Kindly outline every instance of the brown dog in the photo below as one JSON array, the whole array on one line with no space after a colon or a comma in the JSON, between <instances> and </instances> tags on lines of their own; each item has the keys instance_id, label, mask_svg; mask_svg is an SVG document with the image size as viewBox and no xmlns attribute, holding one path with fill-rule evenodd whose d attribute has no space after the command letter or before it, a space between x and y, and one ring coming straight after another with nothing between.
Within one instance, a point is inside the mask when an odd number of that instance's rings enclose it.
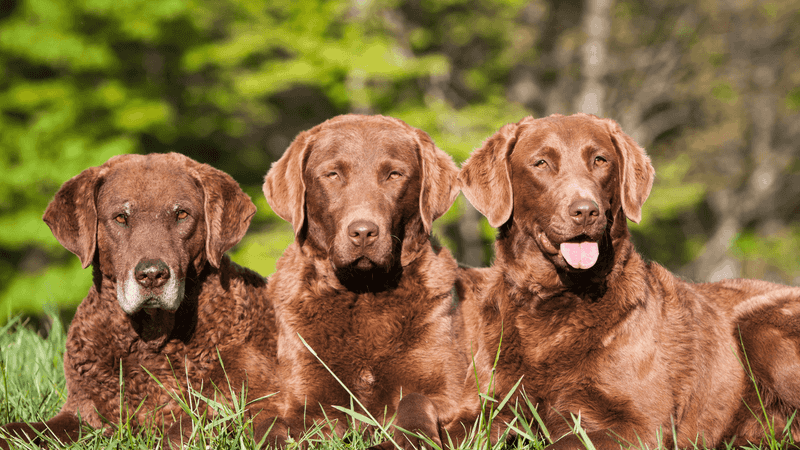
<instances>
[{"instance_id":1,"label":"brown dog","mask_svg":"<svg viewBox=\"0 0 800 450\"><path fill-rule=\"evenodd\" d=\"M48 207L43 218L59 242L79 257L84 267L93 265L94 285L77 310L68 332L64 365L68 391L67 401L58 415L46 423L15 423L4 426L6 433L36 438L35 430L46 431L61 441L74 441L79 437L82 424L98 427L128 419L137 427L159 427L177 442L191 429L191 423L171 395L187 396L188 385L207 396L214 396L214 385L221 393L240 392L245 384L251 397L256 398L277 392L274 378L276 351L273 308L266 296L266 280L257 274L234 264L224 253L244 236L256 207L229 175L178 154L116 156L101 166L87 169L64 184ZM251 413L264 409L254 422L257 428L266 430L270 405L267 399L251 406ZM124 403L120 412L120 390L124 388ZM0 439L0 447L8 448L8 444Z\"/></svg>"},{"instance_id":2,"label":"brown dog","mask_svg":"<svg viewBox=\"0 0 800 450\"><path fill-rule=\"evenodd\" d=\"M452 324L454 309L451 293L456 274L457 263L446 250L433 250L429 238L432 222L449 208L457 194L457 169L450 157L435 146L427 134L396 119L380 116L341 115L298 135L281 159L275 163L265 178L264 193L273 211L293 225L297 238L279 260L276 273L270 277L269 292L275 303L280 333L278 348L284 390L292 398L285 420L298 434L328 417L339 421L331 432L342 434L346 428L345 416L333 407L355 407L357 412L365 414L318 360L326 364L373 416L381 422L397 413L396 426L425 435L441 445L440 428L452 432L457 395L468 363L454 343ZM396 432L395 437L405 448L418 443L418 439L401 439ZM303 345L301 338L316 352L317 357Z\"/></svg>"},{"instance_id":3,"label":"brown dog","mask_svg":"<svg viewBox=\"0 0 800 450\"><path fill-rule=\"evenodd\" d=\"M556 115L537 120L530 118L503 127L468 159L459 176L465 195L498 231L495 262L491 269L466 269L461 275L462 310L481 386L488 385L498 347L501 354L494 370L494 396L504 398L518 381L554 439L564 436L548 448L583 448L576 435L567 435L574 414L597 448L717 446L729 441L760 443L765 436L764 419L772 420L778 435L800 403L800 320L800 290L753 280L729 280L717 283L693 284L680 280L659 265L642 261L630 242L626 219L639 220L655 174L646 154L614 121L581 114L567 117ZM791 437L800 439L800 423L791 424ZM765 405L760 407L751 372ZM509 422L513 416L507 410L499 420Z\"/></svg>"}]
</instances>

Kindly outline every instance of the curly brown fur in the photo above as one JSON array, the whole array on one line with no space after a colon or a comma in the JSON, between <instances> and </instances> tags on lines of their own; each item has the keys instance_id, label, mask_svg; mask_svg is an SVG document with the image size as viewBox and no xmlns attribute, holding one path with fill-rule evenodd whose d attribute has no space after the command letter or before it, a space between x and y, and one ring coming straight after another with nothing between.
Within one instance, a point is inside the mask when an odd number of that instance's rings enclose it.
<instances>
[{"instance_id":1,"label":"curly brown fur","mask_svg":"<svg viewBox=\"0 0 800 450\"><path fill-rule=\"evenodd\" d=\"M493 375L495 398L503 398L517 382L538 411L555 442L551 449L584 448L575 435L570 434L571 415L580 416L580 423L597 448L644 447L692 447L694 442L711 448L732 441L761 443L766 433L758 421L766 414L780 431L800 404L800 379L795 375L800 364L800 290L755 280L729 280L698 285L681 280L657 264L645 262L633 248L625 219L639 220L655 174L645 152L612 121L582 114L531 119L504 126L465 162L459 177L465 195L499 230L496 245L496 260L490 269L462 269L459 282L468 349L475 354L475 371L483 387ZM744 368L742 341L766 407L762 412L749 374ZM495 424L509 422L514 414L505 410ZM800 439L800 423L791 425L792 438ZM494 358L499 347L501 355L493 373Z\"/></svg>"},{"instance_id":2,"label":"curly brown fur","mask_svg":"<svg viewBox=\"0 0 800 450\"><path fill-rule=\"evenodd\" d=\"M238 394L246 387L249 398L257 398L277 392L275 369L277 348L273 307L268 298L265 278L230 261L224 253L243 237L256 208L229 175L178 154L116 156L101 166L90 168L63 184L43 216L58 240L68 249L78 255L85 266L93 265L94 284L78 308L69 328L64 365L69 398L59 414L49 422L8 424L3 428L10 434L35 436L31 429L47 432L64 442L78 439L82 426L102 427L130 420L134 427L162 429L172 442L178 442L191 432L191 422L172 396L187 398L189 386L206 396ZM271 400L251 405L257 430L278 413Z\"/></svg>"}]
</instances>

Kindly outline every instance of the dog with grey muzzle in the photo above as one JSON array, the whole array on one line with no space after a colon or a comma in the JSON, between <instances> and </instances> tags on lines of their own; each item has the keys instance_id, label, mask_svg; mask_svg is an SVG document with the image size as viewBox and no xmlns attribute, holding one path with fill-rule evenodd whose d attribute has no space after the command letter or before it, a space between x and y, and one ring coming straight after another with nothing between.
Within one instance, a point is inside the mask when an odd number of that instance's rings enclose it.
<instances>
[{"instance_id":1,"label":"dog with grey muzzle","mask_svg":"<svg viewBox=\"0 0 800 450\"><path fill-rule=\"evenodd\" d=\"M93 266L93 285L77 310L68 332L64 366L69 398L59 414L47 422L13 423L0 428L0 448L9 448L2 433L41 444L49 438L65 442L79 440L83 425L97 428L125 421L137 428L161 428L170 444L180 443L191 431L191 421L175 399L194 389L206 397L247 394L261 400L248 405L256 430L281 429L270 417L276 417L278 396L267 397L278 390L275 376L276 344L273 307L266 294L266 279L232 262L224 253L242 239L256 210L254 204L229 175L179 154L118 155L99 167L91 167L64 183L44 213L44 219L60 243L79 257L84 268ZM214 414L212 408L197 414Z\"/></svg>"}]
</instances>

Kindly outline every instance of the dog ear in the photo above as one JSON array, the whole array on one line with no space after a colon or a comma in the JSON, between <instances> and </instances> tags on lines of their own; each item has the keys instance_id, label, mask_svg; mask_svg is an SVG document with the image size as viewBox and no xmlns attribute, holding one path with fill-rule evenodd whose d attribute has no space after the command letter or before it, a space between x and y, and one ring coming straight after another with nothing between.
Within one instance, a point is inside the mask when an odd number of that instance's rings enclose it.
<instances>
[{"instance_id":1,"label":"dog ear","mask_svg":"<svg viewBox=\"0 0 800 450\"><path fill-rule=\"evenodd\" d=\"M510 170L508 158L516 142L516 131L519 124L506 124L492 136L464 162L458 177L463 192L472 205L488 219L490 225L495 228L499 227L508 221L513 209L513 192L510 175Z\"/></svg>"},{"instance_id":2,"label":"dog ear","mask_svg":"<svg viewBox=\"0 0 800 450\"><path fill-rule=\"evenodd\" d=\"M303 174L308 156L311 148L312 138L320 126L311 129L300 133L294 140L279 160L273 163L265 178L263 186L263 192L269 205L278 216L291 223L296 237L301 233L305 218L305 184L303 180Z\"/></svg>"},{"instance_id":3,"label":"dog ear","mask_svg":"<svg viewBox=\"0 0 800 450\"><path fill-rule=\"evenodd\" d=\"M240 241L246 232L256 211L256 207L250 198L233 178L226 173L206 164L201 164L182 155L174 154L188 161L189 171L202 188L204 195L204 208L206 231L206 255L209 263L218 269L223 254Z\"/></svg>"},{"instance_id":4,"label":"dog ear","mask_svg":"<svg viewBox=\"0 0 800 450\"><path fill-rule=\"evenodd\" d=\"M96 249L97 229L96 191L105 169L101 166L88 168L63 184L46 209L43 219L61 245L79 257L83 268L87 267L92 263Z\"/></svg>"},{"instance_id":5,"label":"dog ear","mask_svg":"<svg viewBox=\"0 0 800 450\"><path fill-rule=\"evenodd\" d=\"M622 158L620 166L620 189L623 209L628 219L639 224L641 218L641 209L651 190L654 180L655 171L646 152L631 137L624 133L618 123L610 119L605 119L611 139L618 150Z\"/></svg>"},{"instance_id":6,"label":"dog ear","mask_svg":"<svg viewBox=\"0 0 800 450\"><path fill-rule=\"evenodd\" d=\"M459 171L452 159L448 154L436 147L428 134L418 129L414 128L418 147L421 169L422 179L419 206L425 233L430 235L432 222L442 215L450 208L458 194L459 190L457 178Z\"/></svg>"}]
</instances>

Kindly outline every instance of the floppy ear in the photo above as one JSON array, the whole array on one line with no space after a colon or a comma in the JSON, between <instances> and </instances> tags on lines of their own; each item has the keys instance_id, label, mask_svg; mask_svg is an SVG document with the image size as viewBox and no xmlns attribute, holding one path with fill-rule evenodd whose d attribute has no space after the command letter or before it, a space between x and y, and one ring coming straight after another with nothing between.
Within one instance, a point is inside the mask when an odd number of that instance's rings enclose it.
<instances>
[{"instance_id":1,"label":"floppy ear","mask_svg":"<svg viewBox=\"0 0 800 450\"><path fill-rule=\"evenodd\" d=\"M312 138L319 128L318 126L307 131L301 132L295 139L279 160L273 163L265 178L263 186L263 192L269 205L278 216L291 223L296 237L300 234L304 224L305 214L305 185L303 179L303 173L307 157L310 151Z\"/></svg>"},{"instance_id":2,"label":"floppy ear","mask_svg":"<svg viewBox=\"0 0 800 450\"><path fill-rule=\"evenodd\" d=\"M105 171L102 167L92 167L83 171L63 184L46 209L43 218L58 241L67 249L79 257L83 268L87 267L92 263L96 247L97 231L96 191L100 180Z\"/></svg>"},{"instance_id":3,"label":"floppy ear","mask_svg":"<svg viewBox=\"0 0 800 450\"><path fill-rule=\"evenodd\" d=\"M248 195L244 193L237 182L228 174L206 164L201 164L184 156L189 166L189 171L203 189L204 197L204 209L206 229L206 256L211 265L218 268L224 253L240 241L246 232L256 211L255 206Z\"/></svg>"},{"instance_id":4,"label":"floppy ear","mask_svg":"<svg viewBox=\"0 0 800 450\"><path fill-rule=\"evenodd\" d=\"M519 124L507 124L492 136L464 162L458 177L463 192L472 205L488 219L490 225L495 228L499 227L509 220L513 209L513 195L508 158L516 142L516 131Z\"/></svg>"},{"instance_id":5,"label":"floppy ear","mask_svg":"<svg viewBox=\"0 0 800 450\"><path fill-rule=\"evenodd\" d=\"M432 222L445 213L451 206L458 194L459 190L457 178L459 171L452 159L448 154L436 147L427 133L415 128L415 132L421 165L422 180L419 204L421 217L426 235L431 233Z\"/></svg>"},{"instance_id":6,"label":"floppy ear","mask_svg":"<svg viewBox=\"0 0 800 450\"><path fill-rule=\"evenodd\" d=\"M620 189L622 200L622 206L627 218L638 224L641 219L641 208L650 193L654 180L655 171L645 151L629 136L622 131L618 123L610 119L605 119L608 126L611 139L618 150L622 158L620 166Z\"/></svg>"}]
</instances>

